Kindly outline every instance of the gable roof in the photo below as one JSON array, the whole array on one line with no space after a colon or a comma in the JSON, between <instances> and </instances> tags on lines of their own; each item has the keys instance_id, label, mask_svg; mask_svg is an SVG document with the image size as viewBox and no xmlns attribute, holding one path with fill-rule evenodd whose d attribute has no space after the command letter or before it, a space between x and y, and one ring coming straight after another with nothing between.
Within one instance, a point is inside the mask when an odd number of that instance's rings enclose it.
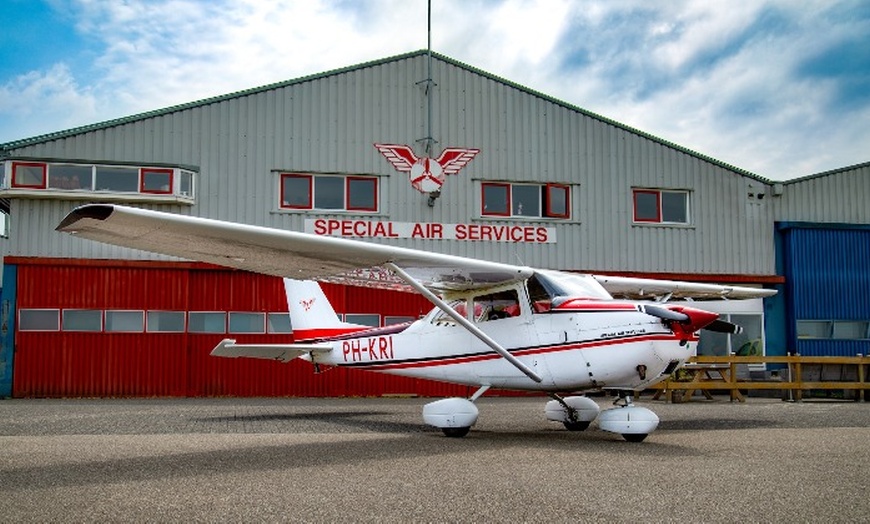
<instances>
[{"instance_id":1,"label":"gable roof","mask_svg":"<svg viewBox=\"0 0 870 524\"><path fill-rule=\"evenodd\" d=\"M804 182L819 178L845 173L851 171L857 171L864 168L870 167L870 162L865 162L822 172L801 177L781 182L785 185L787 185Z\"/></svg>"},{"instance_id":2,"label":"gable roof","mask_svg":"<svg viewBox=\"0 0 870 524\"><path fill-rule=\"evenodd\" d=\"M411 52L341 68L204 99L87 125L17 140L0 144L0 158L10 150L122 125L208 105L329 77L367 68L430 54L426 49ZM766 184L773 184L774 181L663 139L640 130L558 99L443 55L433 52L431 57L508 86L567 109L615 127L733 172L759 181Z\"/></svg>"}]
</instances>

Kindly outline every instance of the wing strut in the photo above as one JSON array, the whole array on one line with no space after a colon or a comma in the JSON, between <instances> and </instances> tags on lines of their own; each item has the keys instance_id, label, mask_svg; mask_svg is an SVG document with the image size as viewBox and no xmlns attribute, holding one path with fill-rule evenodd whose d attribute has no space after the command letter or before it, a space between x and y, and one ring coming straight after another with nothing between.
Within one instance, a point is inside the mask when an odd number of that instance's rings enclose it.
<instances>
[{"instance_id":1,"label":"wing strut","mask_svg":"<svg viewBox=\"0 0 870 524\"><path fill-rule=\"evenodd\" d=\"M392 270L417 291L425 297L437 307L449 316L501 356L526 375L533 380L538 383L542 382L542 378L531 369L516 358L494 340L463 316L458 313L446 303L422 285L407 273L392 262L388 262L383 265Z\"/></svg>"}]
</instances>

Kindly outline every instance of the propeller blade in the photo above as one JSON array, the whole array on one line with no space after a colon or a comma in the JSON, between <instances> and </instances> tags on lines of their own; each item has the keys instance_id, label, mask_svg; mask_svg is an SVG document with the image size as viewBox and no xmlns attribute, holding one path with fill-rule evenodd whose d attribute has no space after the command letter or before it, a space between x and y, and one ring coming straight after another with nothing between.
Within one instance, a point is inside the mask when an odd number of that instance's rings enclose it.
<instances>
[{"instance_id":1,"label":"propeller blade","mask_svg":"<svg viewBox=\"0 0 870 524\"><path fill-rule=\"evenodd\" d=\"M742 327L736 324L729 322L721 320L716 320L704 327L704 329L715 332L731 334L737 334L742 332Z\"/></svg>"},{"instance_id":2,"label":"propeller blade","mask_svg":"<svg viewBox=\"0 0 870 524\"><path fill-rule=\"evenodd\" d=\"M638 309L642 312L649 315L654 316L663 320L681 322L685 322L689 320L689 316L684 313L676 311L663 307L650 304L638 304Z\"/></svg>"}]
</instances>

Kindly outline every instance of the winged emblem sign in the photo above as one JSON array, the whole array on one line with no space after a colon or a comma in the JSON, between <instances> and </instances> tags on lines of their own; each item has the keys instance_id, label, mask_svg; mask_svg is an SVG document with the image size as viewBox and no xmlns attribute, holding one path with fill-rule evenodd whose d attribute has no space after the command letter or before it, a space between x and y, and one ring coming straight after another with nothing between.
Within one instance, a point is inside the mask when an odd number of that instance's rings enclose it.
<instances>
[{"instance_id":1,"label":"winged emblem sign","mask_svg":"<svg viewBox=\"0 0 870 524\"><path fill-rule=\"evenodd\" d=\"M409 179L412 187L423 193L439 192L447 175L452 175L457 173L475 157L481 150L473 148L445 148L436 160L429 157L417 157L411 148L407 145L387 144L377 144L373 144L394 167L397 171L409 173Z\"/></svg>"}]
</instances>

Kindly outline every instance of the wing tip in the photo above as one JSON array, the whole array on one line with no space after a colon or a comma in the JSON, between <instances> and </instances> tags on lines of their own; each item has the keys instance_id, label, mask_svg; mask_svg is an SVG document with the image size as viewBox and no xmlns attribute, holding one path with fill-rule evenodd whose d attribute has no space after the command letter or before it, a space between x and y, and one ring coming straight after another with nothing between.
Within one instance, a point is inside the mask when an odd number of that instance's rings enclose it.
<instances>
[{"instance_id":1,"label":"wing tip","mask_svg":"<svg viewBox=\"0 0 870 524\"><path fill-rule=\"evenodd\" d=\"M86 204L73 209L59 224L56 228L57 231L65 231L73 225L82 219L105 220L111 215L114 210L114 206L109 204Z\"/></svg>"}]
</instances>

